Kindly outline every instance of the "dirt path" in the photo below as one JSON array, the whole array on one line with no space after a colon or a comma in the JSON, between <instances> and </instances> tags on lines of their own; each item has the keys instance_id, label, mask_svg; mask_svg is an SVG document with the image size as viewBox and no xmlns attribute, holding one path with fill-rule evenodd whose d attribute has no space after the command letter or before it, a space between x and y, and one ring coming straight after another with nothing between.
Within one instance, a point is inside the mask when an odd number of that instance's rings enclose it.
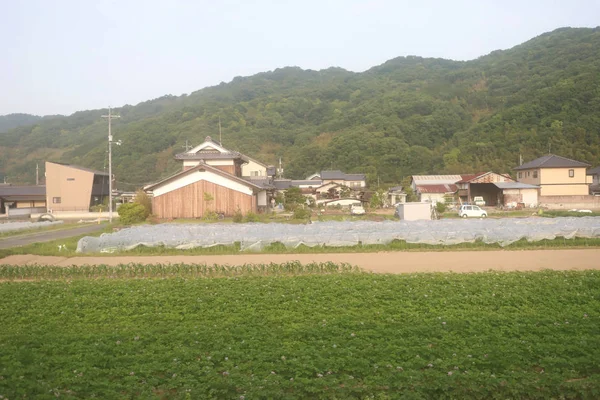
<instances>
[{"instance_id":1,"label":"dirt path","mask_svg":"<svg viewBox=\"0 0 600 400\"><path fill-rule=\"evenodd\" d=\"M155 256L75 257L71 258L27 255L14 255L0 260L0 264L27 265L55 265L59 266L103 264L112 265L135 263L149 264L166 263L197 263L238 265L248 263L280 263L290 261L299 261L303 263L326 262L347 263L358 266L366 270L381 273L438 272L480 272L492 269L502 271L535 271L544 269L567 270L600 269L600 249L567 249L563 250L492 251L428 252L392 252L370 253L312 254L264 254L209 256Z\"/></svg>"}]
</instances>

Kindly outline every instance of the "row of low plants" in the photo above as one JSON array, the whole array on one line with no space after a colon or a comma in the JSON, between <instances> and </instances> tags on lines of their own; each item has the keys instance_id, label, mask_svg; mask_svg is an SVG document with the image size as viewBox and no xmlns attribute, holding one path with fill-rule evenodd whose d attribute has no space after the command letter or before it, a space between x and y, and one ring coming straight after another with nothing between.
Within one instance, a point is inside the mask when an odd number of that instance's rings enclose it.
<instances>
[{"instance_id":1,"label":"row of low plants","mask_svg":"<svg viewBox=\"0 0 600 400\"><path fill-rule=\"evenodd\" d=\"M142 278L169 278L176 277L181 278L204 277L253 276L278 275L293 275L358 272L359 268L346 264L338 264L330 262L302 264L296 261L279 264L272 263L264 264L247 264L236 266L214 264L210 265L202 264L123 264L115 266L101 265L67 266L27 265L23 266L9 265L0 265L0 280L46 280L57 279Z\"/></svg>"},{"instance_id":2,"label":"row of low plants","mask_svg":"<svg viewBox=\"0 0 600 400\"><path fill-rule=\"evenodd\" d=\"M167 279L81 279L54 281L0 283L0 321L0 395L6 398L168 398L247 399L261 398L382 399L402 398L419 399L551 399L594 399L600 397L600 292L600 274L596 271L528 273L436 274L384 275L358 273L258 276L198 279L181 278Z\"/></svg>"}]
</instances>

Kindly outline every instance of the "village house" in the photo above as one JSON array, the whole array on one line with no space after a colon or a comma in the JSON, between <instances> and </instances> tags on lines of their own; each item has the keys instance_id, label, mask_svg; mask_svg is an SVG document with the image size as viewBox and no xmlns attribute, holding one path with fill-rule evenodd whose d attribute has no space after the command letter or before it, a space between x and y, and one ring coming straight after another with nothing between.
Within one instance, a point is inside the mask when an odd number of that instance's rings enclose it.
<instances>
[{"instance_id":1,"label":"village house","mask_svg":"<svg viewBox=\"0 0 600 400\"><path fill-rule=\"evenodd\" d=\"M486 206L526 207L534 207L538 205L538 186L516 181L506 174L500 174L489 171L481 173L454 175L420 175L411 177L411 186L419 201L438 202L445 202L449 198L455 199L460 203L473 203L476 197L482 199Z\"/></svg>"},{"instance_id":2,"label":"village house","mask_svg":"<svg viewBox=\"0 0 600 400\"><path fill-rule=\"evenodd\" d=\"M235 151L228 150L208 136L203 143L186 152L178 154L174 157L182 162L182 171L154 184L146 186L144 190L153 194L153 213L159 218L200 218L210 212L219 213L230 216L237 212L245 213L265 211L269 206L275 188L271 182L275 169Z\"/></svg>"},{"instance_id":3,"label":"village house","mask_svg":"<svg viewBox=\"0 0 600 400\"><path fill-rule=\"evenodd\" d=\"M325 170L307 177L307 180L320 180L323 184L334 183L347 186L353 189L358 189L366 187L366 175L361 173L351 174L347 174L339 170L331 170L329 171Z\"/></svg>"},{"instance_id":4,"label":"village house","mask_svg":"<svg viewBox=\"0 0 600 400\"><path fill-rule=\"evenodd\" d=\"M105 172L95 170L83 167L53 162L46 162L45 167L46 187L45 194L47 211L51 213L62 212L89 212L91 207L96 205L105 204L109 195L109 174Z\"/></svg>"},{"instance_id":5,"label":"village house","mask_svg":"<svg viewBox=\"0 0 600 400\"><path fill-rule=\"evenodd\" d=\"M590 184L590 194L595 195L600 195L600 167L596 167L596 168L589 169L587 172L588 180L590 176L592 180Z\"/></svg>"},{"instance_id":6,"label":"village house","mask_svg":"<svg viewBox=\"0 0 600 400\"><path fill-rule=\"evenodd\" d=\"M533 185L539 186L540 190L539 196L564 196L585 195L589 195L589 185L592 180L586 176L586 169L589 164L550 154L526 163L514 168L517 173L517 181Z\"/></svg>"},{"instance_id":7,"label":"village house","mask_svg":"<svg viewBox=\"0 0 600 400\"><path fill-rule=\"evenodd\" d=\"M454 197L454 196L458 189L456 183L462 179L462 175L413 175L411 178L411 187L420 202L426 201L434 203L440 202L444 203L448 197Z\"/></svg>"},{"instance_id":8,"label":"village house","mask_svg":"<svg viewBox=\"0 0 600 400\"><path fill-rule=\"evenodd\" d=\"M46 212L46 187L42 185L34 186L23 186L7 184L0 184L0 217L13 218L25 218L34 213L42 213Z\"/></svg>"}]
</instances>

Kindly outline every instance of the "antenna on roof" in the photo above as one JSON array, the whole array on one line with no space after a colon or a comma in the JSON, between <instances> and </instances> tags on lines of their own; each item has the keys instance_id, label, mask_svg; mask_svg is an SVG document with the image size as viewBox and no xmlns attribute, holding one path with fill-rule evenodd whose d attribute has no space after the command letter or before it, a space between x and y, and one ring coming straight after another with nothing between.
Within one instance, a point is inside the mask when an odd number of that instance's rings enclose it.
<instances>
[{"instance_id":1,"label":"antenna on roof","mask_svg":"<svg viewBox=\"0 0 600 400\"><path fill-rule=\"evenodd\" d=\"M192 146L188 144L188 140L186 138L185 145L181 146L181 147L185 148L185 151L188 152L192 147Z\"/></svg>"},{"instance_id":2,"label":"antenna on roof","mask_svg":"<svg viewBox=\"0 0 600 400\"><path fill-rule=\"evenodd\" d=\"M523 163L523 159L522 154L519 154L519 165L522 165Z\"/></svg>"},{"instance_id":3,"label":"antenna on roof","mask_svg":"<svg viewBox=\"0 0 600 400\"><path fill-rule=\"evenodd\" d=\"M548 147L548 155L552 154L551 153L551 143L549 140Z\"/></svg>"},{"instance_id":4,"label":"antenna on roof","mask_svg":"<svg viewBox=\"0 0 600 400\"><path fill-rule=\"evenodd\" d=\"M222 147L222 137L221 124L221 120L220 115L218 119L219 127L219 143Z\"/></svg>"}]
</instances>

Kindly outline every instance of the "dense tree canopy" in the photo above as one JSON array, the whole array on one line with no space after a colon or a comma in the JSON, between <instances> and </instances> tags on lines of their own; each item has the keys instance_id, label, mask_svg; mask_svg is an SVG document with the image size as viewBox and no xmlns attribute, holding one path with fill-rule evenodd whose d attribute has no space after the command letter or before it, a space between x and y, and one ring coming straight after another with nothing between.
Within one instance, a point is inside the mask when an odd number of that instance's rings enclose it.
<instances>
[{"instance_id":1,"label":"dense tree canopy","mask_svg":"<svg viewBox=\"0 0 600 400\"><path fill-rule=\"evenodd\" d=\"M223 130L223 145L272 164L282 157L287 178L301 178L318 170L332 168L366 173L371 182L379 178L381 182L398 183L409 174L473 172L484 171L508 172L518 163L519 153L528 161L549 151L596 165L600 159L600 29L580 29L564 28L540 36L507 51L497 51L475 60L464 62L416 57L399 57L362 73L355 73L336 68L318 71L289 67L248 77L236 77L233 81L178 97L168 96L115 110L123 117L113 124L114 136L123 141L123 146L115 147L113 158L118 187L132 189L178 170L179 166L172 156L181 151L186 140L198 145L207 135L218 137L218 120L220 116ZM101 169L107 166L106 122L99 117L107 110L81 111L70 116L38 121L36 125L21 126L0 134L0 175L4 170L12 181L33 182L36 161L55 160Z\"/></svg>"}]
</instances>

